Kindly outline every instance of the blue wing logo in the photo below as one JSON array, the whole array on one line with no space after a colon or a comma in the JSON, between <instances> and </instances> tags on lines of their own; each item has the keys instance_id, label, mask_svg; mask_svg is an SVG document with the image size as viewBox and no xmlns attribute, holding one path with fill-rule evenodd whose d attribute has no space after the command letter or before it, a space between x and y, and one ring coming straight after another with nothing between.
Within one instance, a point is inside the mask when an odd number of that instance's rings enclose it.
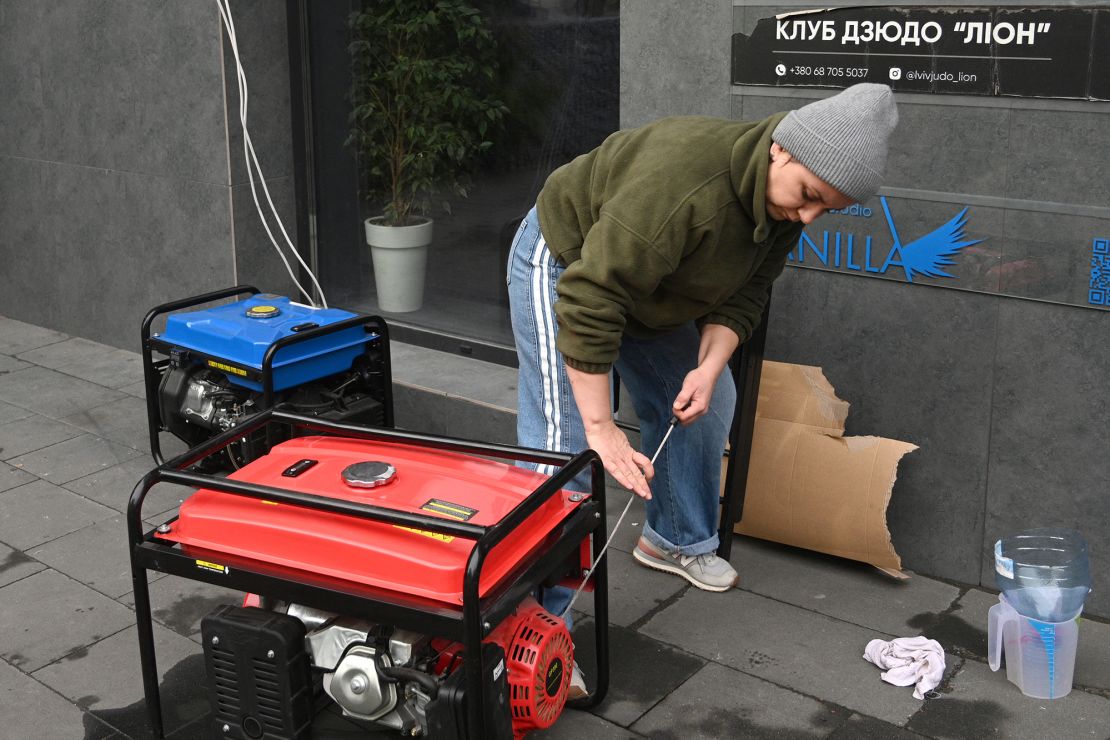
<instances>
[{"instance_id":1,"label":"blue wing logo","mask_svg":"<svg viewBox=\"0 0 1110 740\"><path fill-rule=\"evenodd\" d=\"M907 244L902 244L894 224L885 195L880 199L894 243L891 253L884 268L897 264L903 268L907 281L912 283L915 276L954 278L942 268L956 264L951 258L964 248L979 243L984 239L967 240L963 230L967 222L967 206L946 223L929 233Z\"/></svg>"}]
</instances>

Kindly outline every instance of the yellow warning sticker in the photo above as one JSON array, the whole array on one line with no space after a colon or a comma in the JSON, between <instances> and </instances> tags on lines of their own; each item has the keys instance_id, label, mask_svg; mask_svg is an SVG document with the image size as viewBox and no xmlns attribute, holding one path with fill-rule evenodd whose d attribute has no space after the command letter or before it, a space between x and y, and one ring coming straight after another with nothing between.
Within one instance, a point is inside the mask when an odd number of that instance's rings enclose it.
<instances>
[{"instance_id":1,"label":"yellow warning sticker","mask_svg":"<svg viewBox=\"0 0 1110 740\"><path fill-rule=\"evenodd\" d=\"M220 573L225 575L229 573L229 569L227 566L211 562L197 559L195 562L196 566L200 569Z\"/></svg>"},{"instance_id":2,"label":"yellow warning sticker","mask_svg":"<svg viewBox=\"0 0 1110 740\"><path fill-rule=\"evenodd\" d=\"M439 514L450 518L462 521L469 521L473 516L477 514L478 510L463 505L445 501L438 499L431 499L419 508L423 510L433 513Z\"/></svg>"},{"instance_id":3,"label":"yellow warning sticker","mask_svg":"<svg viewBox=\"0 0 1110 740\"><path fill-rule=\"evenodd\" d=\"M399 525L394 525L396 528L428 537L446 543L451 543L456 537L448 535Z\"/></svg>"},{"instance_id":4,"label":"yellow warning sticker","mask_svg":"<svg viewBox=\"0 0 1110 740\"><path fill-rule=\"evenodd\" d=\"M246 370L213 360L209 359L207 362L208 366L226 372L241 376L246 376L247 372Z\"/></svg>"}]
</instances>

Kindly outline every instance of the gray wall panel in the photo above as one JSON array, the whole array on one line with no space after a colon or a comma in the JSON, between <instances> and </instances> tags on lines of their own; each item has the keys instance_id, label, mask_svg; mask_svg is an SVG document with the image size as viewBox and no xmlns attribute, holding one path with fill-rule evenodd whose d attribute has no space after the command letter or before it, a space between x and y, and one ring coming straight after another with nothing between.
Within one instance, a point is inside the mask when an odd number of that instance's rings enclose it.
<instances>
[{"instance_id":1,"label":"gray wall panel","mask_svg":"<svg viewBox=\"0 0 1110 740\"><path fill-rule=\"evenodd\" d=\"M729 72L727 62L730 51L732 5L725 0L694 3L677 3L667 0L638 0L621 5L621 127L626 128L636 126L662 116L692 114L727 117L729 113Z\"/></svg>"},{"instance_id":2,"label":"gray wall panel","mask_svg":"<svg viewBox=\"0 0 1110 740\"><path fill-rule=\"evenodd\" d=\"M46 3L26 2L7 2L0 6L0 76L0 100L18 102L0 106L0 156L17 156L41 159L43 150L45 103L43 92L45 61L34 50L46 48L49 29L44 19L50 6ZM22 36L22 43L15 40L17 34Z\"/></svg>"},{"instance_id":3,"label":"gray wall panel","mask_svg":"<svg viewBox=\"0 0 1110 740\"><path fill-rule=\"evenodd\" d=\"M5 100L0 115L0 153L62 163L66 163L215 182L227 182L223 103L218 95L206 94L222 90L218 18L214 3L198 0L158 4L156 10L148 3L74 0L46 3L12 0L0 9L0 99Z\"/></svg>"},{"instance_id":4,"label":"gray wall panel","mask_svg":"<svg viewBox=\"0 0 1110 740\"><path fill-rule=\"evenodd\" d=\"M903 458L887 515L894 543L906 568L969 582L978 581L978 557L983 525L996 307L991 299L975 293L941 290L886 281L862 281L856 277L791 267L775 285L767 350L768 359L822 367L839 396L851 404L847 422L847 434L884 436L917 444L921 448Z\"/></svg>"},{"instance_id":5,"label":"gray wall panel","mask_svg":"<svg viewBox=\"0 0 1110 740\"><path fill-rule=\"evenodd\" d=\"M885 186L964 193L995 194L1001 190L1008 164L1008 135L1011 113L1009 109L946 106L940 107L918 102L900 101L897 145L892 147Z\"/></svg>"},{"instance_id":6,"label":"gray wall panel","mask_svg":"<svg viewBox=\"0 0 1110 740\"><path fill-rule=\"evenodd\" d=\"M0 314L122 347L136 349L139 321L157 303L242 282L256 282L263 289L283 290L290 284L262 232L248 190L232 188L232 155L240 182L245 182L237 118L227 121L227 104L237 115L238 93L223 86L235 84L234 68L225 57L218 11L211 0L152 3L135 0L41 2L8 0L0 4L0 185L0 264L4 264ZM286 4L280 0L254 0L232 4L251 90L251 134L267 176L279 183L274 197L290 235L297 235L292 193Z\"/></svg>"},{"instance_id":7,"label":"gray wall panel","mask_svg":"<svg viewBox=\"0 0 1110 740\"><path fill-rule=\"evenodd\" d=\"M140 322L147 310L158 303L211 289L228 281L224 276L231 274L230 223L226 206L221 213L212 206L227 199L227 187L208 183L0 156L0 183L19 183L19 187L0 186L0 223L5 224L0 243L4 272L0 294L0 314L137 351Z\"/></svg>"},{"instance_id":8,"label":"gray wall panel","mask_svg":"<svg viewBox=\"0 0 1110 740\"><path fill-rule=\"evenodd\" d=\"M1110 203L1110 115L1105 104L1092 104L1090 113L1035 110L1013 110L1005 193L1011 197L1054 202L1106 206Z\"/></svg>"},{"instance_id":9,"label":"gray wall panel","mask_svg":"<svg viewBox=\"0 0 1110 740\"><path fill-rule=\"evenodd\" d=\"M234 186L231 191L234 204L235 264L238 282L256 285L263 291L287 295L298 301L305 301L305 297L298 292L266 233L252 198L249 185L244 183ZM293 178L285 177L267 180L271 195L291 240L297 244L296 223L294 216ZM300 270L270 211L257 183L259 201L265 211L272 234L300 280ZM305 289L311 292L311 282L306 279L300 281Z\"/></svg>"},{"instance_id":10,"label":"gray wall panel","mask_svg":"<svg viewBox=\"0 0 1110 740\"><path fill-rule=\"evenodd\" d=\"M289 57L285 2L281 0L248 0L231 4L241 62L247 79L247 130L277 213L275 218L256 168L252 169L255 193L251 192L240 114L240 94L236 79L236 66L230 43L225 37L224 43L228 129L227 134L231 184L231 201L234 217L236 282L256 285L263 291L292 296L296 300L306 300L296 290L263 225L263 219L300 280L300 268L289 249L281 228L307 261L307 247L299 243L294 187L289 74ZM311 293L310 281L306 279L301 282ZM255 196L264 215L260 215Z\"/></svg>"},{"instance_id":11,"label":"gray wall panel","mask_svg":"<svg viewBox=\"0 0 1110 740\"><path fill-rule=\"evenodd\" d=\"M239 0L231 4L241 60L248 84L248 130L265 177L269 178L290 177L293 169L291 138L289 71L289 53L286 18L286 3L282 0ZM234 57L225 33L223 51L225 59L227 119L231 183L237 185L248 182L239 114L239 94Z\"/></svg>"},{"instance_id":12,"label":"gray wall panel","mask_svg":"<svg viewBox=\"0 0 1110 740\"><path fill-rule=\"evenodd\" d=\"M1088 540L1092 559L1093 592L1088 599L1088 613L1110 615L1110 572L1105 565L1110 546L1110 516L1105 481L1110 478L1110 395L1107 391L1110 346L1107 342L1107 315L1082 309L1021 301L1001 301L989 466L988 511L982 550L982 583L993 585L991 547L999 537L1034 526L1063 526L1079 528Z\"/></svg>"},{"instance_id":13,"label":"gray wall panel","mask_svg":"<svg viewBox=\"0 0 1110 740\"><path fill-rule=\"evenodd\" d=\"M758 120L778 112L795 109L821 98L803 90L791 90L791 95L762 96L758 95L739 95L733 96L732 116L739 120Z\"/></svg>"}]
</instances>

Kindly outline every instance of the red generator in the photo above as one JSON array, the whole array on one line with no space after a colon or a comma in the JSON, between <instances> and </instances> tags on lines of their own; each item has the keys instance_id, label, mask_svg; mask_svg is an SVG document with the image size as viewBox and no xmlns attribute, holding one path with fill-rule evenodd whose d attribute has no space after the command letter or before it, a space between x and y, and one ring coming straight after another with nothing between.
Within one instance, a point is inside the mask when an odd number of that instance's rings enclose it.
<instances>
[{"instance_id":1,"label":"red generator","mask_svg":"<svg viewBox=\"0 0 1110 740\"><path fill-rule=\"evenodd\" d=\"M538 587L560 583L576 586L605 543L604 478L599 458L590 450L575 456L320 420L271 409L154 469L137 484L128 503L128 531L145 699L154 737L164 737L146 571L163 572L248 593L243 605L224 605L202 619L202 634L214 737L259 740L312 737L312 721L321 704L332 702L365 727L445 740L509 740L551 725L565 708L575 651L564 622L534 601ZM202 473L203 461L243 437L277 423L298 433L224 478ZM608 685L607 572L603 558L590 579L595 615L596 687L579 705L589 707L603 700ZM144 533L141 507L149 490L161 481L196 488L173 518ZM562 487L588 466L592 477L591 494L571 493ZM558 471L549 477L513 464L522 461L554 465Z\"/></svg>"}]
</instances>

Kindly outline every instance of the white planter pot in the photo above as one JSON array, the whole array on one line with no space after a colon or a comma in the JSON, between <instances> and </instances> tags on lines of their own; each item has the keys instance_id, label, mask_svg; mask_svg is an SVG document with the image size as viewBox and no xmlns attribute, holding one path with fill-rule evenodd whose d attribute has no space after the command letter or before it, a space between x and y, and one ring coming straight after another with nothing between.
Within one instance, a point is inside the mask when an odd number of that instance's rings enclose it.
<instances>
[{"instance_id":1,"label":"white planter pot","mask_svg":"<svg viewBox=\"0 0 1110 740\"><path fill-rule=\"evenodd\" d=\"M392 313L398 313L418 310L422 305L427 249L433 234L433 223L430 218L411 226L388 226L382 224L383 216L365 219L366 240L371 249L378 304L381 311Z\"/></svg>"}]
</instances>

